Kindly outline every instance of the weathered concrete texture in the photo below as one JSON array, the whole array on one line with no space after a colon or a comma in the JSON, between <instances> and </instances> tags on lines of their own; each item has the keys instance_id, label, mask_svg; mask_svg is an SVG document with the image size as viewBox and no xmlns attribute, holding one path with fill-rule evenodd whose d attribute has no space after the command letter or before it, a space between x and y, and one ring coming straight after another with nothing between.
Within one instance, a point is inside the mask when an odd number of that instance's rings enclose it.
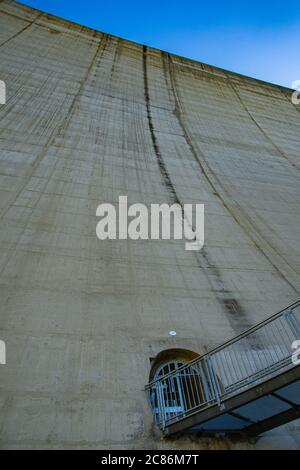
<instances>
[{"instance_id":1,"label":"weathered concrete texture","mask_svg":"<svg viewBox=\"0 0 300 470\"><path fill-rule=\"evenodd\" d=\"M151 358L164 349L179 347L201 353L236 334L299 297L300 245L300 194L299 173L300 111L292 104L287 90L97 32L36 11L9 0L0 2L0 78L7 83L8 102L0 108L0 200L1 208L0 253L1 325L0 336L7 344L7 366L1 366L0 430L2 447L7 448L239 448L300 448L299 422L268 433L256 442L232 442L228 440L162 440L152 432L152 419L143 390L149 376ZM202 252L186 252L182 241L99 241L96 237L96 207L102 202L117 202L119 195L128 195L129 202L192 202L205 204L206 242ZM169 330L177 330L177 337L169 337Z\"/></svg>"}]
</instances>

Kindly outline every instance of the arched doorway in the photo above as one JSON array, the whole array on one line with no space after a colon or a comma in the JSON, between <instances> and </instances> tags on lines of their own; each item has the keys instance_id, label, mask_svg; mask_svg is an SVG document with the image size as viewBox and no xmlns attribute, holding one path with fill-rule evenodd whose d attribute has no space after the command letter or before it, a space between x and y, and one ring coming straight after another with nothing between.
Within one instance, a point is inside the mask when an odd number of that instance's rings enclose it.
<instances>
[{"instance_id":1,"label":"arched doorway","mask_svg":"<svg viewBox=\"0 0 300 470\"><path fill-rule=\"evenodd\" d=\"M160 424L164 424L180 415L184 415L205 404L212 399L212 393L206 370L197 361L188 365L191 360L197 358L197 354L190 351L182 350L168 350L158 355L152 369L150 376L152 383L150 395L150 402L156 421Z\"/></svg>"}]
</instances>

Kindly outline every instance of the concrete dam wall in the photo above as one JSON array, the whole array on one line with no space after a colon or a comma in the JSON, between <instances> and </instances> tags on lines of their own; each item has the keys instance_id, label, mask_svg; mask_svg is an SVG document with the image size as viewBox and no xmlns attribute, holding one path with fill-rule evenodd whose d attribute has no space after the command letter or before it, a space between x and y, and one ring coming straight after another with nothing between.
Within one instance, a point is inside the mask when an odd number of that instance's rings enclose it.
<instances>
[{"instance_id":1,"label":"concrete dam wall","mask_svg":"<svg viewBox=\"0 0 300 470\"><path fill-rule=\"evenodd\" d=\"M0 439L2 448L173 448L300 448L299 423L295 422L267 433L255 441L238 442L225 438L162 439L153 428L153 419L144 390L157 355L168 357L170 349L185 355L202 354L299 298L300 246L300 108L291 103L291 90L249 78L102 33L38 11L9 0L0 1L0 79L6 84L7 102L0 106L0 338L6 343L7 365L0 365ZM205 207L205 244L201 251L185 251L183 240L99 240L96 236L96 208L103 202L117 204L120 195L126 195L130 203L202 203Z\"/></svg>"}]
</instances>

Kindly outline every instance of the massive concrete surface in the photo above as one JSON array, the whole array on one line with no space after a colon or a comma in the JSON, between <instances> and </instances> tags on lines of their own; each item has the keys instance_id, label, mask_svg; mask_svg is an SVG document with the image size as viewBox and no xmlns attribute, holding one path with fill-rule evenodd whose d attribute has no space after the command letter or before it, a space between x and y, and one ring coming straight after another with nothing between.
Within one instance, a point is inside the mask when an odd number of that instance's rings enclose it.
<instances>
[{"instance_id":1,"label":"massive concrete surface","mask_svg":"<svg viewBox=\"0 0 300 470\"><path fill-rule=\"evenodd\" d=\"M232 442L227 439L175 439L164 441L152 430L152 418L143 389L151 368L150 358L169 348L181 348L201 353L235 335L298 298L300 287L300 194L299 175L300 111L291 103L289 90L241 76L101 33L37 11L8 0L0 2L0 77L7 85L7 104L0 107L0 271L1 309L0 338L7 344L7 365L0 367L0 435L2 448L254 448L300 448L299 423L295 422L266 434L256 442ZM102 202L118 202L118 195L128 195L129 203L182 202L205 203L205 246L201 252L185 252L183 241L99 241L96 237L96 207ZM178 336L170 337L169 330L176 330Z\"/></svg>"}]
</instances>

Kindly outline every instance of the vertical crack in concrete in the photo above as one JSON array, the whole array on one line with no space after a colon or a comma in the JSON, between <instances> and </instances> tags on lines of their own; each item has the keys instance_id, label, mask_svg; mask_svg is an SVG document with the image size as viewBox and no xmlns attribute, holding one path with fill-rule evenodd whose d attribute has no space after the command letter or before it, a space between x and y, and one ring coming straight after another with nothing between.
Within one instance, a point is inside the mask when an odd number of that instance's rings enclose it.
<instances>
[{"instance_id":1,"label":"vertical crack in concrete","mask_svg":"<svg viewBox=\"0 0 300 470\"><path fill-rule=\"evenodd\" d=\"M271 138L261 126L251 113L236 87L231 82L229 78L228 80L231 88L234 92L238 99L242 107L246 112L247 113L254 124L259 130L260 132L267 141L271 144L278 154L286 160L287 160L290 165L298 170L300 170L300 166L299 166L288 158L288 157L278 146Z\"/></svg>"},{"instance_id":2,"label":"vertical crack in concrete","mask_svg":"<svg viewBox=\"0 0 300 470\"><path fill-rule=\"evenodd\" d=\"M204 248L199 252L194 252L200 266L204 269L213 291L217 299L226 313L226 315L232 328L236 333L240 333L251 327L252 325L249 321L241 305L230 290L226 286L220 271L216 265L214 265L208 252ZM177 95L176 88L174 82L174 77L171 71L170 66L169 54L162 52L162 61L165 80L168 88L168 83L169 81L174 103L174 114L182 131L185 140L188 147L195 159L198 163L201 171L204 175L210 186L213 192L217 194L216 188L211 183L207 177L204 167L203 167L184 124L181 117L181 108L179 99Z\"/></svg>"},{"instance_id":3,"label":"vertical crack in concrete","mask_svg":"<svg viewBox=\"0 0 300 470\"><path fill-rule=\"evenodd\" d=\"M212 190L226 209L259 251L265 257L275 270L289 285L299 295L299 289L297 284L296 273L286 261L279 255L275 249L260 233L258 229L253 223L251 219L245 211L231 194L227 194L227 190L223 186L219 178L212 170L204 155L197 146L197 151L185 126L182 118L183 114L181 103L178 95L175 74L173 70L173 63L170 54L162 52L162 60L166 63L165 68L169 70L170 84L173 94L175 107L174 114L177 118L186 141L195 159L199 166L201 171ZM220 190L223 192L222 196Z\"/></svg>"},{"instance_id":4,"label":"vertical crack in concrete","mask_svg":"<svg viewBox=\"0 0 300 470\"><path fill-rule=\"evenodd\" d=\"M229 323L234 332L238 334L244 331L252 326L248 320L242 307L234 297L232 292L226 288L219 269L215 266L204 247L199 251L193 251L198 266L204 273L214 294L216 299L226 313ZM147 112L148 124L154 151L156 155L158 164L163 180L165 186L170 196L173 203L178 203L183 210L183 205L178 196L174 185L169 174L165 163L156 137L152 118L150 100L147 67L147 46L143 46L143 61L144 83L144 92ZM186 141L193 154L195 151L182 123L180 117L177 100L175 98L175 114L181 127ZM164 72L167 84L168 86L166 70L164 66Z\"/></svg>"},{"instance_id":5,"label":"vertical crack in concrete","mask_svg":"<svg viewBox=\"0 0 300 470\"><path fill-rule=\"evenodd\" d=\"M117 38L116 40L115 49L113 57L112 65L110 75L110 81L111 81L114 75L116 66L117 63L121 54L121 42L120 38Z\"/></svg>"},{"instance_id":6,"label":"vertical crack in concrete","mask_svg":"<svg viewBox=\"0 0 300 470\"><path fill-rule=\"evenodd\" d=\"M164 184L171 197L173 203L177 203L182 207L178 197L174 186L171 180L164 161L161 154L160 150L155 133L152 118L150 102L149 89L148 81L147 64L147 46L143 46L143 60L144 92L147 114L148 124L150 132L153 148L155 152L160 171L163 179Z\"/></svg>"},{"instance_id":7,"label":"vertical crack in concrete","mask_svg":"<svg viewBox=\"0 0 300 470\"><path fill-rule=\"evenodd\" d=\"M98 55L100 60L101 60L103 56L107 46L109 36L108 34L104 34L99 42L95 52L93 56L89 66L84 77L81 82L80 86L76 94L73 99L72 103L69 110L68 117L65 124L64 128L67 128L74 113L75 106L78 99L81 95L84 87L93 67ZM94 37L95 35L96 37L97 33L95 30ZM100 49L101 51L100 55L99 55Z\"/></svg>"}]
</instances>

